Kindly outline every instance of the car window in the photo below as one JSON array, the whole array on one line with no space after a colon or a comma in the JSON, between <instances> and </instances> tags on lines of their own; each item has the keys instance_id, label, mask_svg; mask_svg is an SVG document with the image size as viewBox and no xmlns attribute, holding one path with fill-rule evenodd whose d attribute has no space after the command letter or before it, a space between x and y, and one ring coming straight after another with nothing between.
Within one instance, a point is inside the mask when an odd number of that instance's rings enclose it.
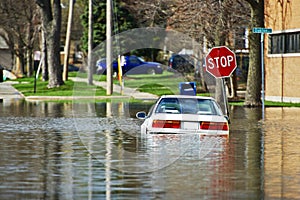
<instances>
[{"instance_id":1,"label":"car window","mask_svg":"<svg viewBox=\"0 0 300 200\"><path fill-rule=\"evenodd\" d=\"M134 57L130 57L129 60L130 63L133 64L140 64L140 60L138 60L138 59Z\"/></svg>"},{"instance_id":2,"label":"car window","mask_svg":"<svg viewBox=\"0 0 300 200\"><path fill-rule=\"evenodd\" d=\"M174 62L184 62L186 60L180 56L175 56L174 58Z\"/></svg>"},{"instance_id":3,"label":"car window","mask_svg":"<svg viewBox=\"0 0 300 200\"><path fill-rule=\"evenodd\" d=\"M181 110L180 105L177 98L165 98L161 100L158 105L156 111L156 113L170 113L177 114L181 113Z\"/></svg>"},{"instance_id":4,"label":"car window","mask_svg":"<svg viewBox=\"0 0 300 200\"><path fill-rule=\"evenodd\" d=\"M198 100L197 109L198 109L197 114L199 114L214 115L218 114L217 112L214 104L213 101L209 100Z\"/></svg>"},{"instance_id":5,"label":"car window","mask_svg":"<svg viewBox=\"0 0 300 200\"><path fill-rule=\"evenodd\" d=\"M160 101L155 112L158 113L186 114L190 114L211 115L221 115L221 114L216 105L215 102L209 99L204 99L184 98L165 98Z\"/></svg>"},{"instance_id":6,"label":"car window","mask_svg":"<svg viewBox=\"0 0 300 200\"><path fill-rule=\"evenodd\" d=\"M178 56L174 56L174 62L181 63L188 63L192 64L193 63L193 59L189 56L183 55L176 55Z\"/></svg>"},{"instance_id":7,"label":"car window","mask_svg":"<svg viewBox=\"0 0 300 200\"><path fill-rule=\"evenodd\" d=\"M214 104L214 108L216 109L216 114L219 115L223 115L223 113L221 107L218 105L220 104L218 104L214 101L211 102Z\"/></svg>"},{"instance_id":8,"label":"car window","mask_svg":"<svg viewBox=\"0 0 300 200\"><path fill-rule=\"evenodd\" d=\"M197 108L197 99L188 99L184 98L179 100L180 102L181 107L182 105L182 113L185 114L197 114L198 109Z\"/></svg>"},{"instance_id":9,"label":"car window","mask_svg":"<svg viewBox=\"0 0 300 200\"><path fill-rule=\"evenodd\" d=\"M139 57L136 58L141 62L145 62L145 60L143 58Z\"/></svg>"}]
</instances>

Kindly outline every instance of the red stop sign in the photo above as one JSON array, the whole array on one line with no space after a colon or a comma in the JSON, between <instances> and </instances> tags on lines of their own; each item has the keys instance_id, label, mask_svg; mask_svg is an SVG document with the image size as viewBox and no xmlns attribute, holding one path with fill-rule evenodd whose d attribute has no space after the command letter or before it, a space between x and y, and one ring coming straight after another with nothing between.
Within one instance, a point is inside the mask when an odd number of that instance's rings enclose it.
<instances>
[{"instance_id":1,"label":"red stop sign","mask_svg":"<svg viewBox=\"0 0 300 200\"><path fill-rule=\"evenodd\" d=\"M225 46L220 46L222 47L215 47L210 50L206 57L206 71L207 71L215 77L218 78L229 77L236 68L237 67L235 53Z\"/></svg>"}]
</instances>

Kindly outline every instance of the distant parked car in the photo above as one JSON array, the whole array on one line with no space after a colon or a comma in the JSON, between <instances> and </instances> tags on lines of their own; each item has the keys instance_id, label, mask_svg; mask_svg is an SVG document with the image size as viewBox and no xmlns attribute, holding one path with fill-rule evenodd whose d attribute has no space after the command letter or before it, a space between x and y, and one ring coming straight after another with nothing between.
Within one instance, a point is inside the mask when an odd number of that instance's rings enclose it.
<instances>
[{"instance_id":1,"label":"distant parked car","mask_svg":"<svg viewBox=\"0 0 300 200\"><path fill-rule=\"evenodd\" d=\"M71 72L75 71L79 71L79 67L78 67L74 65L70 64L68 66L68 71Z\"/></svg>"},{"instance_id":2,"label":"distant parked car","mask_svg":"<svg viewBox=\"0 0 300 200\"><path fill-rule=\"evenodd\" d=\"M192 57L188 55L175 54L171 56L168 62L168 71L178 72L183 73L188 73L195 72L195 70L194 61Z\"/></svg>"},{"instance_id":3,"label":"distant parked car","mask_svg":"<svg viewBox=\"0 0 300 200\"><path fill-rule=\"evenodd\" d=\"M103 59L99 59L96 63L96 74L106 74L106 68L107 70L106 63L106 58L101 58ZM117 61L113 61L113 71L117 71L116 72L118 71L117 65Z\"/></svg>"},{"instance_id":4,"label":"distant parked car","mask_svg":"<svg viewBox=\"0 0 300 200\"><path fill-rule=\"evenodd\" d=\"M164 134L168 133L179 134L189 134L212 135L229 135L228 117L223 114L220 107L214 99L210 97L206 97L183 95L165 95L160 97L154 106L150 110L147 115L145 111L137 112L136 118L145 120L141 126L141 132L143 135L152 134Z\"/></svg>"},{"instance_id":5,"label":"distant parked car","mask_svg":"<svg viewBox=\"0 0 300 200\"><path fill-rule=\"evenodd\" d=\"M80 68L72 64L69 64L68 67L68 72L70 72L79 71L80 69ZM61 65L62 69L63 69L63 67L65 66Z\"/></svg>"},{"instance_id":6,"label":"distant parked car","mask_svg":"<svg viewBox=\"0 0 300 200\"><path fill-rule=\"evenodd\" d=\"M162 74L163 70L161 64L156 62L147 62L145 61L141 58L137 56L132 55L130 56L124 56L124 65L122 68L123 74L127 73L128 74ZM96 66L96 73L99 74L105 74L107 69L106 63L106 59L105 58L97 61ZM112 65L113 67L113 72L118 72L118 65L117 61L113 61Z\"/></svg>"}]
</instances>

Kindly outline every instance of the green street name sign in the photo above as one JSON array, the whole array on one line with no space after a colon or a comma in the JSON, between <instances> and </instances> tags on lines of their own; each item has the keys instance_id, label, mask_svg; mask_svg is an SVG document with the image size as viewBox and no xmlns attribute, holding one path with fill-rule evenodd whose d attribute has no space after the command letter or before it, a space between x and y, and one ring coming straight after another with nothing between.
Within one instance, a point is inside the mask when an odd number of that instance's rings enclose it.
<instances>
[{"instance_id":1,"label":"green street name sign","mask_svg":"<svg viewBox=\"0 0 300 200\"><path fill-rule=\"evenodd\" d=\"M272 33L272 29L270 28L265 28L257 27L252 29L253 33Z\"/></svg>"}]
</instances>

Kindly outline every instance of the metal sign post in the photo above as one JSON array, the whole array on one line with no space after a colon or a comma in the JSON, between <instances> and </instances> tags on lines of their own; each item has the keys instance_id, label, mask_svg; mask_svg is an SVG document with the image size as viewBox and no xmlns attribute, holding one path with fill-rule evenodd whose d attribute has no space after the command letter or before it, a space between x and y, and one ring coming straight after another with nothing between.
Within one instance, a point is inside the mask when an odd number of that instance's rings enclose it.
<instances>
[{"instance_id":1,"label":"metal sign post","mask_svg":"<svg viewBox=\"0 0 300 200\"><path fill-rule=\"evenodd\" d=\"M262 77L261 81L262 79L261 88L261 92L262 108L262 119L266 118L265 117L265 102L264 104L265 99L265 95L264 82L265 82L264 77L265 76L264 73L264 44L263 46L264 42L264 33L261 33L261 75Z\"/></svg>"},{"instance_id":2,"label":"metal sign post","mask_svg":"<svg viewBox=\"0 0 300 200\"><path fill-rule=\"evenodd\" d=\"M262 109L262 118L264 121L265 115L265 90L264 85L265 81L264 76L265 78L264 69L264 33L272 33L272 29L268 28L262 28L258 27L260 28L253 28L253 33L260 33L261 35L261 41L260 39L261 45L261 74L262 78L261 87L261 91Z\"/></svg>"}]
</instances>

